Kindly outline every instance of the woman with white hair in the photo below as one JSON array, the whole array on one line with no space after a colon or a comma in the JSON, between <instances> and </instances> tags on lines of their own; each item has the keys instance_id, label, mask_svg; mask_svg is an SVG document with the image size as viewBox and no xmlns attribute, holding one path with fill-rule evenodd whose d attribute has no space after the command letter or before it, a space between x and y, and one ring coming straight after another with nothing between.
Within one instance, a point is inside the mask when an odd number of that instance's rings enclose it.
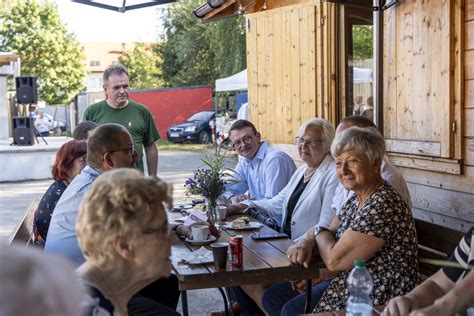
<instances>
[{"instance_id":1,"label":"woman with white hair","mask_svg":"<svg viewBox=\"0 0 474 316\"><path fill-rule=\"evenodd\" d=\"M297 169L288 183L277 196L267 200L250 201L250 206L266 213L274 218L280 226L280 231L286 233L293 241L304 237L307 230L317 225L328 228L334 216L331 207L332 199L338 182L335 170L335 163L329 151L335 134L335 130L330 122L321 118L312 118L303 123L300 127L296 139L296 143L300 157L304 164ZM261 299L266 286L259 285L242 287L245 291L262 310ZM237 298L244 311L250 314L259 312L256 306L251 303L244 293L238 288L234 288Z\"/></svg>"},{"instance_id":2,"label":"woman with white hair","mask_svg":"<svg viewBox=\"0 0 474 316\"><path fill-rule=\"evenodd\" d=\"M73 268L67 261L61 258L45 254L37 248L26 248L22 245L12 245L0 244L0 315L5 316L32 315L40 315L61 316L65 315L76 316L81 315L80 303L82 299L81 287Z\"/></svg>"},{"instance_id":3,"label":"woman with white hair","mask_svg":"<svg viewBox=\"0 0 474 316\"><path fill-rule=\"evenodd\" d=\"M338 183L335 171L334 161L329 152L335 134L335 130L330 122L321 118L313 118L306 121L300 126L296 139L296 143L300 157L304 164L295 171L289 182L278 195L268 200L250 201L249 206L265 212L276 220L280 226L280 230L288 235L291 239L296 240L302 237L308 229L318 224L328 228L334 216L330 208L335 189Z\"/></svg>"},{"instance_id":4,"label":"woman with white hair","mask_svg":"<svg viewBox=\"0 0 474 316\"><path fill-rule=\"evenodd\" d=\"M345 203L340 212L328 228L315 229L312 238L316 240L319 254L333 278L314 310L320 312L339 310L345 308L348 295L346 281L356 259L366 261L366 267L374 282L371 298L374 305L386 304L390 298L405 294L414 288L420 279L417 258L417 240L414 219L406 203L397 191L381 177L381 165L385 152L385 142L383 136L374 128L351 127L338 135L331 147L331 153L335 159L337 175L345 190L352 190L355 194ZM292 263L302 263L299 259L303 255L295 251L288 254Z\"/></svg>"},{"instance_id":5,"label":"woman with white hair","mask_svg":"<svg viewBox=\"0 0 474 316\"><path fill-rule=\"evenodd\" d=\"M80 207L76 229L80 246L87 261L78 270L91 296L85 303L88 307L88 315L128 315L127 305L134 294L149 284L170 274L171 236L165 208L172 205L171 188L166 183L155 177L144 177L141 172L131 169L117 169L105 173L98 177L85 197ZM174 311L143 297L140 307L149 311L159 310L161 315L179 315Z\"/></svg>"}]
</instances>

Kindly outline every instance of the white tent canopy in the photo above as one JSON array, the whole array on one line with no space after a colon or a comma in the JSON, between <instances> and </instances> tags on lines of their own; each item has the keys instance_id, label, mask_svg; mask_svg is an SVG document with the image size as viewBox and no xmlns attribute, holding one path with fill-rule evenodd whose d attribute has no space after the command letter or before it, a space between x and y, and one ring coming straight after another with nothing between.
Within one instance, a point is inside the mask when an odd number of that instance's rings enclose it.
<instances>
[{"instance_id":1,"label":"white tent canopy","mask_svg":"<svg viewBox=\"0 0 474 316\"><path fill-rule=\"evenodd\" d=\"M368 68L360 68L354 67L353 70L354 75L353 78L353 82L354 84L367 83L372 83L372 70Z\"/></svg>"},{"instance_id":2,"label":"white tent canopy","mask_svg":"<svg viewBox=\"0 0 474 316\"><path fill-rule=\"evenodd\" d=\"M216 92L234 91L247 90L247 69L246 69L238 73L228 77L219 79L216 80L215 89ZM354 75L353 79L355 84L362 83L372 83L372 70L368 68L360 68L354 67Z\"/></svg>"},{"instance_id":3,"label":"white tent canopy","mask_svg":"<svg viewBox=\"0 0 474 316\"><path fill-rule=\"evenodd\" d=\"M216 92L235 91L243 90L247 90L247 69L244 70L238 73L228 77L219 79L216 80L215 89Z\"/></svg>"}]
</instances>

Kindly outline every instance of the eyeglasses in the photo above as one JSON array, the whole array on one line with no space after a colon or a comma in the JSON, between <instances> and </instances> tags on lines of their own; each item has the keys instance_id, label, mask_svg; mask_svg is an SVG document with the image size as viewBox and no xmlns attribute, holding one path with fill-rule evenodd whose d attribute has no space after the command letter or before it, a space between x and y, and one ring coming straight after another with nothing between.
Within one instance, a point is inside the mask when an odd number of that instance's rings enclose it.
<instances>
[{"instance_id":1,"label":"eyeglasses","mask_svg":"<svg viewBox=\"0 0 474 316\"><path fill-rule=\"evenodd\" d=\"M311 139L305 140L304 138L298 137L297 137L295 142L297 146L302 146L300 145L309 146L315 146L319 143L324 143L324 141L320 140L315 140Z\"/></svg>"},{"instance_id":2,"label":"eyeglasses","mask_svg":"<svg viewBox=\"0 0 474 316\"><path fill-rule=\"evenodd\" d=\"M128 151L132 154L134 154L135 150L135 148L134 144L131 144L127 147L129 148L115 150L107 151L109 153L119 152L124 151Z\"/></svg>"},{"instance_id":3,"label":"eyeglasses","mask_svg":"<svg viewBox=\"0 0 474 316\"><path fill-rule=\"evenodd\" d=\"M344 165L350 168L354 168L357 167L360 162L361 162L360 159L354 158L350 158L348 159L343 161L343 160L336 159L335 164L337 169L338 168L342 168L343 166Z\"/></svg>"},{"instance_id":4,"label":"eyeglasses","mask_svg":"<svg viewBox=\"0 0 474 316\"><path fill-rule=\"evenodd\" d=\"M232 143L232 146L234 149L239 147L243 144L250 144L253 138L253 136L246 136L239 140L238 140Z\"/></svg>"}]
</instances>

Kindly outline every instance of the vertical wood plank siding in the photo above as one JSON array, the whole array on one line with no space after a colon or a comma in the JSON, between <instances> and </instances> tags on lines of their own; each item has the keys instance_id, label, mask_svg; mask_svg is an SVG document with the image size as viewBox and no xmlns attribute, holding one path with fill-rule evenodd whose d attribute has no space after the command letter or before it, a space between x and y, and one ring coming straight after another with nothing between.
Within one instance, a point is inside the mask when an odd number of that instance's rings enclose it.
<instances>
[{"instance_id":1,"label":"vertical wood plank siding","mask_svg":"<svg viewBox=\"0 0 474 316\"><path fill-rule=\"evenodd\" d=\"M322 106L317 105L317 87L318 83L316 66L318 59L318 31L319 25L316 21L318 13L318 6L308 3L251 14L247 18L250 22L250 29L247 29L247 49L248 53L249 99L250 108L249 113L250 120L255 123L264 138L273 143L293 143L298 129L302 122L309 118L322 115Z\"/></svg>"}]
</instances>

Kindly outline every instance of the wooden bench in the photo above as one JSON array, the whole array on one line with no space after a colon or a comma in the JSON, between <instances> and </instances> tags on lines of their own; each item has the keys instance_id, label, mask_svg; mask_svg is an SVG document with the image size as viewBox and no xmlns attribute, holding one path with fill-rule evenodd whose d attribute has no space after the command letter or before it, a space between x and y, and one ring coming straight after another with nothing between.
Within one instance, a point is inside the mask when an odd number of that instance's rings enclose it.
<instances>
[{"instance_id":1,"label":"wooden bench","mask_svg":"<svg viewBox=\"0 0 474 316\"><path fill-rule=\"evenodd\" d=\"M27 247L33 244L33 240L34 236L33 228L34 214L39 204L39 200L36 198L34 198L23 216L21 221L16 225L9 238L9 244L14 242L18 244L23 244Z\"/></svg>"},{"instance_id":2,"label":"wooden bench","mask_svg":"<svg viewBox=\"0 0 474 316\"><path fill-rule=\"evenodd\" d=\"M424 262L424 259L428 259L447 260L454 251L459 242L465 234L462 232L458 231L435 224L416 219L415 221L418 238L418 253L420 272L425 279L438 271L440 267Z\"/></svg>"}]
</instances>

